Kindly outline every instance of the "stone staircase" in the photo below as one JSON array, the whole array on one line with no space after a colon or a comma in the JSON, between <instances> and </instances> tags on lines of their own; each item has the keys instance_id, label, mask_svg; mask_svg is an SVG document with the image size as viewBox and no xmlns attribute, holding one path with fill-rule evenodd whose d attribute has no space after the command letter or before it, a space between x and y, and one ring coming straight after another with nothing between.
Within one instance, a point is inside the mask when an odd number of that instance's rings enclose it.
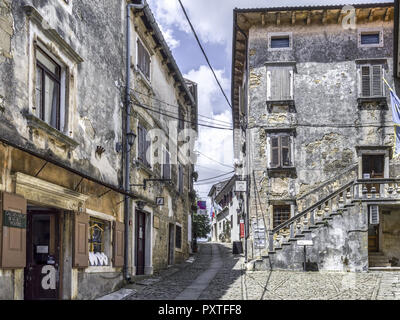
<instances>
[{"instance_id":1,"label":"stone staircase","mask_svg":"<svg viewBox=\"0 0 400 320\"><path fill-rule=\"evenodd\" d=\"M373 180L354 180L345 184L330 194L275 228L269 231L267 235L268 243L268 253L260 258L252 262L249 267L254 270L267 270L271 269L292 270L303 270L304 262L314 270L345 271L368 271L369 266L390 266L388 259L381 254L372 254L370 260L366 243L368 243L368 221L367 204L388 200L395 201L400 204L400 180L394 179L375 179ZM304 254L304 247L297 244L300 239L313 240L313 245L306 248L306 254ZM375 185L380 183L380 189L376 190Z\"/></svg>"},{"instance_id":2,"label":"stone staircase","mask_svg":"<svg viewBox=\"0 0 400 320\"><path fill-rule=\"evenodd\" d=\"M391 263L390 263L388 258L381 252L369 252L369 267L391 267Z\"/></svg>"}]
</instances>

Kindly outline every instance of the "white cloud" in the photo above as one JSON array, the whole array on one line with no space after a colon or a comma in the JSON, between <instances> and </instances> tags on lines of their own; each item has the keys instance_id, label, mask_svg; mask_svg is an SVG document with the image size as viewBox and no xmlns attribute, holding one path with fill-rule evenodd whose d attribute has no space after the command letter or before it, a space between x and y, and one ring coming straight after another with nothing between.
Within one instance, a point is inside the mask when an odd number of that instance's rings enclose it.
<instances>
[{"instance_id":1,"label":"white cloud","mask_svg":"<svg viewBox=\"0 0 400 320\"><path fill-rule=\"evenodd\" d=\"M170 49L174 49L180 46L180 41L173 36L173 30L169 28L165 29L166 28L161 25L159 25L161 31L163 35L165 40L170 48Z\"/></svg>"},{"instance_id":2,"label":"white cloud","mask_svg":"<svg viewBox=\"0 0 400 320\"><path fill-rule=\"evenodd\" d=\"M196 168L199 173L199 180L205 179L219 175L234 170L218 163L218 162L232 166L233 156L232 130L223 130L199 126L199 138L197 142L196 149L207 156L200 155L199 154ZM209 68L202 64L198 69L190 71L183 76L199 84L198 88L199 106L199 114L216 120L210 124L216 126L230 126L232 119L232 115ZM228 90L230 85L229 79L224 76L224 70L214 70L224 90ZM199 185L196 189L200 192L200 196L205 197L214 181L204 185ZM199 122L210 121L204 118L199 117ZM221 178L222 179L229 178L230 174ZM212 159L211 161L206 156Z\"/></svg>"}]
</instances>

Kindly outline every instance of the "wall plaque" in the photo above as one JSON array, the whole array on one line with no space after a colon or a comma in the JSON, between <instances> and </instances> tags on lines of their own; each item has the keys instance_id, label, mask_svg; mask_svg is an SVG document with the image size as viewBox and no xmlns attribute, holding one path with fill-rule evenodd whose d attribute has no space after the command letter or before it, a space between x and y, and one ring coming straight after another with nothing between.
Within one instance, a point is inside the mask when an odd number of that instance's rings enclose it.
<instances>
[{"instance_id":1,"label":"wall plaque","mask_svg":"<svg viewBox=\"0 0 400 320\"><path fill-rule=\"evenodd\" d=\"M8 227L12 227L17 228L26 229L27 219L27 215L22 213L8 210L4 210L3 213L3 226Z\"/></svg>"}]
</instances>

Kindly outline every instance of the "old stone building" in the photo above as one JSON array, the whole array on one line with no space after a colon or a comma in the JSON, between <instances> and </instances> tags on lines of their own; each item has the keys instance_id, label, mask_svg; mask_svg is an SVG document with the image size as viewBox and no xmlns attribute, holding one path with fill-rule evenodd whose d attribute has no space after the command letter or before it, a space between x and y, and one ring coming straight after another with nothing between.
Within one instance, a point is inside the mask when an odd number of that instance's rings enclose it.
<instances>
[{"instance_id":1,"label":"old stone building","mask_svg":"<svg viewBox=\"0 0 400 320\"><path fill-rule=\"evenodd\" d=\"M230 179L221 182L213 185L209 192L208 197L210 197L214 210L214 216L211 222L211 240L217 242L229 242L240 241L240 223L239 208L242 202L242 200L239 193L235 192L235 182L237 178L234 174Z\"/></svg>"},{"instance_id":2,"label":"old stone building","mask_svg":"<svg viewBox=\"0 0 400 320\"><path fill-rule=\"evenodd\" d=\"M394 87L393 68L393 55L394 7L392 2L366 5L267 8L234 10L232 80L233 121L235 129L234 142L237 176L248 179L248 214L246 218L248 227L247 254L254 268L276 268L302 270L306 259L307 267L320 270L365 271L372 267L396 266L400 258L399 162L394 153L394 134L389 92L381 77ZM312 240L313 245L305 249L296 242L300 240ZM262 225L266 231L263 235L255 229L254 225Z\"/></svg>"},{"instance_id":3,"label":"old stone building","mask_svg":"<svg viewBox=\"0 0 400 320\"><path fill-rule=\"evenodd\" d=\"M190 164L182 161L182 170L172 162L163 168L171 167L169 177L173 180L167 185L142 179L160 179L160 165L149 168L145 159L140 158L146 136L141 130L159 128L168 133L168 116L146 112L144 106L172 116L172 109L154 99L174 105L181 104L183 115L173 117L186 119L185 128L197 121L196 84L182 78L181 74L146 4L139 1L112 1L36 0L16 1L6 0L0 2L0 293L0 299L92 299L117 289L136 274L148 273L186 258L189 254L188 216L190 211L186 194L192 188ZM129 99L125 96L127 84L126 68L130 73L131 79ZM156 204L156 197L164 197L166 203L162 206ZM127 157L130 165L129 180L123 171L127 168ZM146 149L153 150L153 143L149 139ZM127 50L127 34L130 42L130 56ZM178 146L168 140L170 149ZM134 184L147 184L146 190ZM171 259L167 262L168 251L172 251ZM127 21L128 11L130 18L129 29ZM138 260L138 249L143 253ZM130 111L125 113L128 103ZM186 144L189 152L191 144ZM129 119L130 129L126 124Z\"/></svg>"}]
</instances>

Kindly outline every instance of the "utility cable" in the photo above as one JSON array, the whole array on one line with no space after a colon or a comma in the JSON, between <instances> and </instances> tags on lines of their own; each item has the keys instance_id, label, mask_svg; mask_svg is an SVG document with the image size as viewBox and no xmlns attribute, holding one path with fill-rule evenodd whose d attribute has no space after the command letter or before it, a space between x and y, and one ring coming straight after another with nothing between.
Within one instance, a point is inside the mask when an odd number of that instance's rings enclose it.
<instances>
[{"instance_id":1,"label":"utility cable","mask_svg":"<svg viewBox=\"0 0 400 320\"><path fill-rule=\"evenodd\" d=\"M215 129L228 130L232 131L233 129L231 128L214 126L206 124L202 124L197 122L189 121L191 120L186 120L182 118L168 114L164 112L159 111L146 106L146 104L140 103L132 99L131 102L135 105L142 108L159 114L178 120L193 124L200 126L211 128ZM132 106L131 106L132 108L134 107Z\"/></svg>"},{"instance_id":2,"label":"utility cable","mask_svg":"<svg viewBox=\"0 0 400 320\"><path fill-rule=\"evenodd\" d=\"M178 0L185 16L190 26L192 31L201 50L206 60L209 67L212 72L217 83L219 87L227 102L231 109L233 109L231 104L221 85L216 75L204 50L199 39L191 22L181 1L182 0Z\"/></svg>"},{"instance_id":3,"label":"utility cable","mask_svg":"<svg viewBox=\"0 0 400 320\"><path fill-rule=\"evenodd\" d=\"M220 162L214 159L213 159L199 151L194 151L200 155L204 156L205 157L210 160L220 164L221 165L229 168L233 168L234 167Z\"/></svg>"},{"instance_id":4,"label":"utility cable","mask_svg":"<svg viewBox=\"0 0 400 320\"><path fill-rule=\"evenodd\" d=\"M203 182L209 180L213 180L220 177L228 175L234 173L234 171L231 171L231 172L216 176L200 180L196 181L199 182Z\"/></svg>"},{"instance_id":5,"label":"utility cable","mask_svg":"<svg viewBox=\"0 0 400 320\"><path fill-rule=\"evenodd\" d=\"M164 104L168 106L172 107L176 109L179 109L180 107L176 105L171 104L167 102L154 97L153 96L142 92L136 89L132 89L132 90L141 95L143 95L153 100ZM226 124L231 126L232 124L231 122L220 120L215 119L204 115L198 114L199 117L202 117L211 120L215 122L220 122L218 123Z\"/></svg>"}]
</instances>

